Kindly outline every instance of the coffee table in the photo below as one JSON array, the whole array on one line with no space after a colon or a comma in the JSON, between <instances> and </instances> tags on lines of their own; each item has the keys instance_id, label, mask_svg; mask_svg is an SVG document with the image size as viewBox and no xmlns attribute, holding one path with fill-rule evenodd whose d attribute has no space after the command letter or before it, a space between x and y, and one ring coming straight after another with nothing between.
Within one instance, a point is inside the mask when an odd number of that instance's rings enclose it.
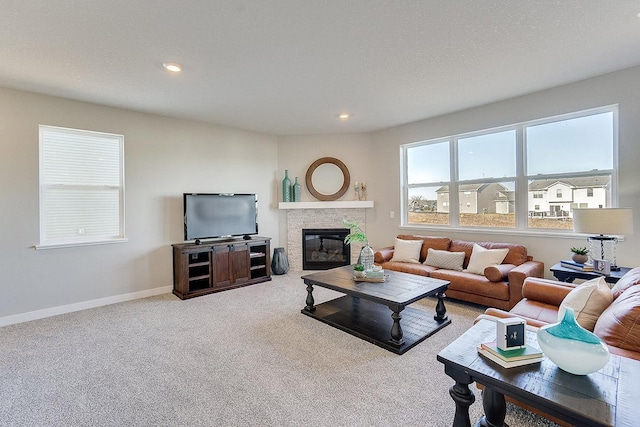
<instances>
[{"instance_id":1,"label":"coffee table","mask_svg":"<svg viewBox=\"0 0 640 427\"><path fill-rule=\"evenodd\" d=\"M456 405L453 427L470 427L469 406L475 402L475 397L468 387L474 381L485 386L483 397L484 418L477 425L503 426L506 408L505 394L544 413L578 426L636 426L640 417L640 406L637 402L637 385L640 381L640 361L611 354L608 364L598 372L583 376L570 374L560 369L545 357L541 363L506 369L483 358L477 354L478 344L496 339L495 321L481 320L438 354L437 359L445 365L445 373L456 381L449 391Z\"/></svg>"},{"instance_id":2,"label":"coffee table","mask_svg":"<svg viewBox=\"0 0 640 427\"><path fill-rule=\"evenodd\" d=\"M306 306L301 310L302 313L395 353L402 354L439 330L451 323L446 314L444 300L449 281L392 271L385 272L388 276L384 283L357 282L352 278L353 266L345 266L302 276L307 288ZM313 286L323 287L345 294L344 296L316 305L313 296ZM428 296L438 297L435 316L424 311L406 306Z\"/></svg>"}]
</instances>

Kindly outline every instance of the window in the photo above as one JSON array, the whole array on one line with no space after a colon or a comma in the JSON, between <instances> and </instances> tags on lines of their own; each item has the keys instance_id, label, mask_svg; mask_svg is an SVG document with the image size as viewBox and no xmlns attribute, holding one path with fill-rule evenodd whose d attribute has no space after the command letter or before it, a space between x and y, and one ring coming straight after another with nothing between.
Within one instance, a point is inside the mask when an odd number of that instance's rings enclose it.
<instances>
[{"instance_id":1,"label":"window","mask_svg":"<svg viewBox=\"0 0 640 427\"><path fill-rule=\"evenodd\" d=\"M403 225L446 225L458 227L470 227L520 229L572 229L572 206L614 207L616 198L617 106L611 106L493 129L408 144L401 146L403 199Z\"/></svg>"},{"instance_id":2,"label":"window","mask_svg":"<svg viewBox=\"0 0 640 427\"><path fill-rule=\"evenodd\" d=\"M40 139L40 247L51 247L115 242L124 240L124 136L118 135L41 125L39 129Z\"/></svg>"}]
</instances>

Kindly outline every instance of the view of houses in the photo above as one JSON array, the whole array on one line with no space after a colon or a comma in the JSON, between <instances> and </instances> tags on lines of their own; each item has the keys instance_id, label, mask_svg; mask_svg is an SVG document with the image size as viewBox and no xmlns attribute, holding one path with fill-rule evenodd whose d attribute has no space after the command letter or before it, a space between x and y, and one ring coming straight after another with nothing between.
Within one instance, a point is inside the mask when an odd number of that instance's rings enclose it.
<instances>
[{"instance_id":1,"label":"view of houses","mask_svg":"<svg viewBox=\"0 0 640 427\"><path fill-rule=\"evenodd\" d=\"M572 218L572 208L600 208L610 206L610 190L611 176L599 176L553 179L530 180L528 191L528 217L533 218ZM513 214L515 207L515 192L500 183L487 183L485 184L464 184L459 187L460 214ZM436 190L437 200L425 200L421 197L415 197L411 199L409 207L410 212L430 212L445 213L449 212L449 186L444 186Z\"/></svg>"}]
</instances>

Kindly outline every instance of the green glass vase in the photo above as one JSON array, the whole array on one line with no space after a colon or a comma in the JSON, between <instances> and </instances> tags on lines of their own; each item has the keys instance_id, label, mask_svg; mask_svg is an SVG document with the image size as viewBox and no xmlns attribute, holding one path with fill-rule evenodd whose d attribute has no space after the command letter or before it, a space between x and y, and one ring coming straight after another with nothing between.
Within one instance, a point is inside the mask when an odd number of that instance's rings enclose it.
<instances>
[{"instance_id":1,"label":"green glass vase","mask_svg":"<svg viewBox=\"0 0 640 427\"><path fill-rule=\"evenodd\" d=\"M288 170L285 170L285 176L282 182L283 203L284 202L291 202L291 195L292 185L288 175Z\"/></svg>"}]
</instances>

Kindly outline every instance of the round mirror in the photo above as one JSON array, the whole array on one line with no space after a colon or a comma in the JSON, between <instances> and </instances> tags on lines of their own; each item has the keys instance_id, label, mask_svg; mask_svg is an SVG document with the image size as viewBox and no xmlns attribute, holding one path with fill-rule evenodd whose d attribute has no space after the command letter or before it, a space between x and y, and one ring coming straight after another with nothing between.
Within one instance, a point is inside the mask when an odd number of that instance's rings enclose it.
<instances>
[{"instance_id":1,"label":"round mirror","mask_svg":"<svg viewBox=\"0 0 640 427\"><path fill-rule=\"evenodd\" d=\"M331 201L336 200L346 193L350 184L350 174L345 164L336 158L328 157L324 157L314 162L308 169L306 175L306 186L310 193L317 199L323 201Z\"/></svg>"}]
</instances>

